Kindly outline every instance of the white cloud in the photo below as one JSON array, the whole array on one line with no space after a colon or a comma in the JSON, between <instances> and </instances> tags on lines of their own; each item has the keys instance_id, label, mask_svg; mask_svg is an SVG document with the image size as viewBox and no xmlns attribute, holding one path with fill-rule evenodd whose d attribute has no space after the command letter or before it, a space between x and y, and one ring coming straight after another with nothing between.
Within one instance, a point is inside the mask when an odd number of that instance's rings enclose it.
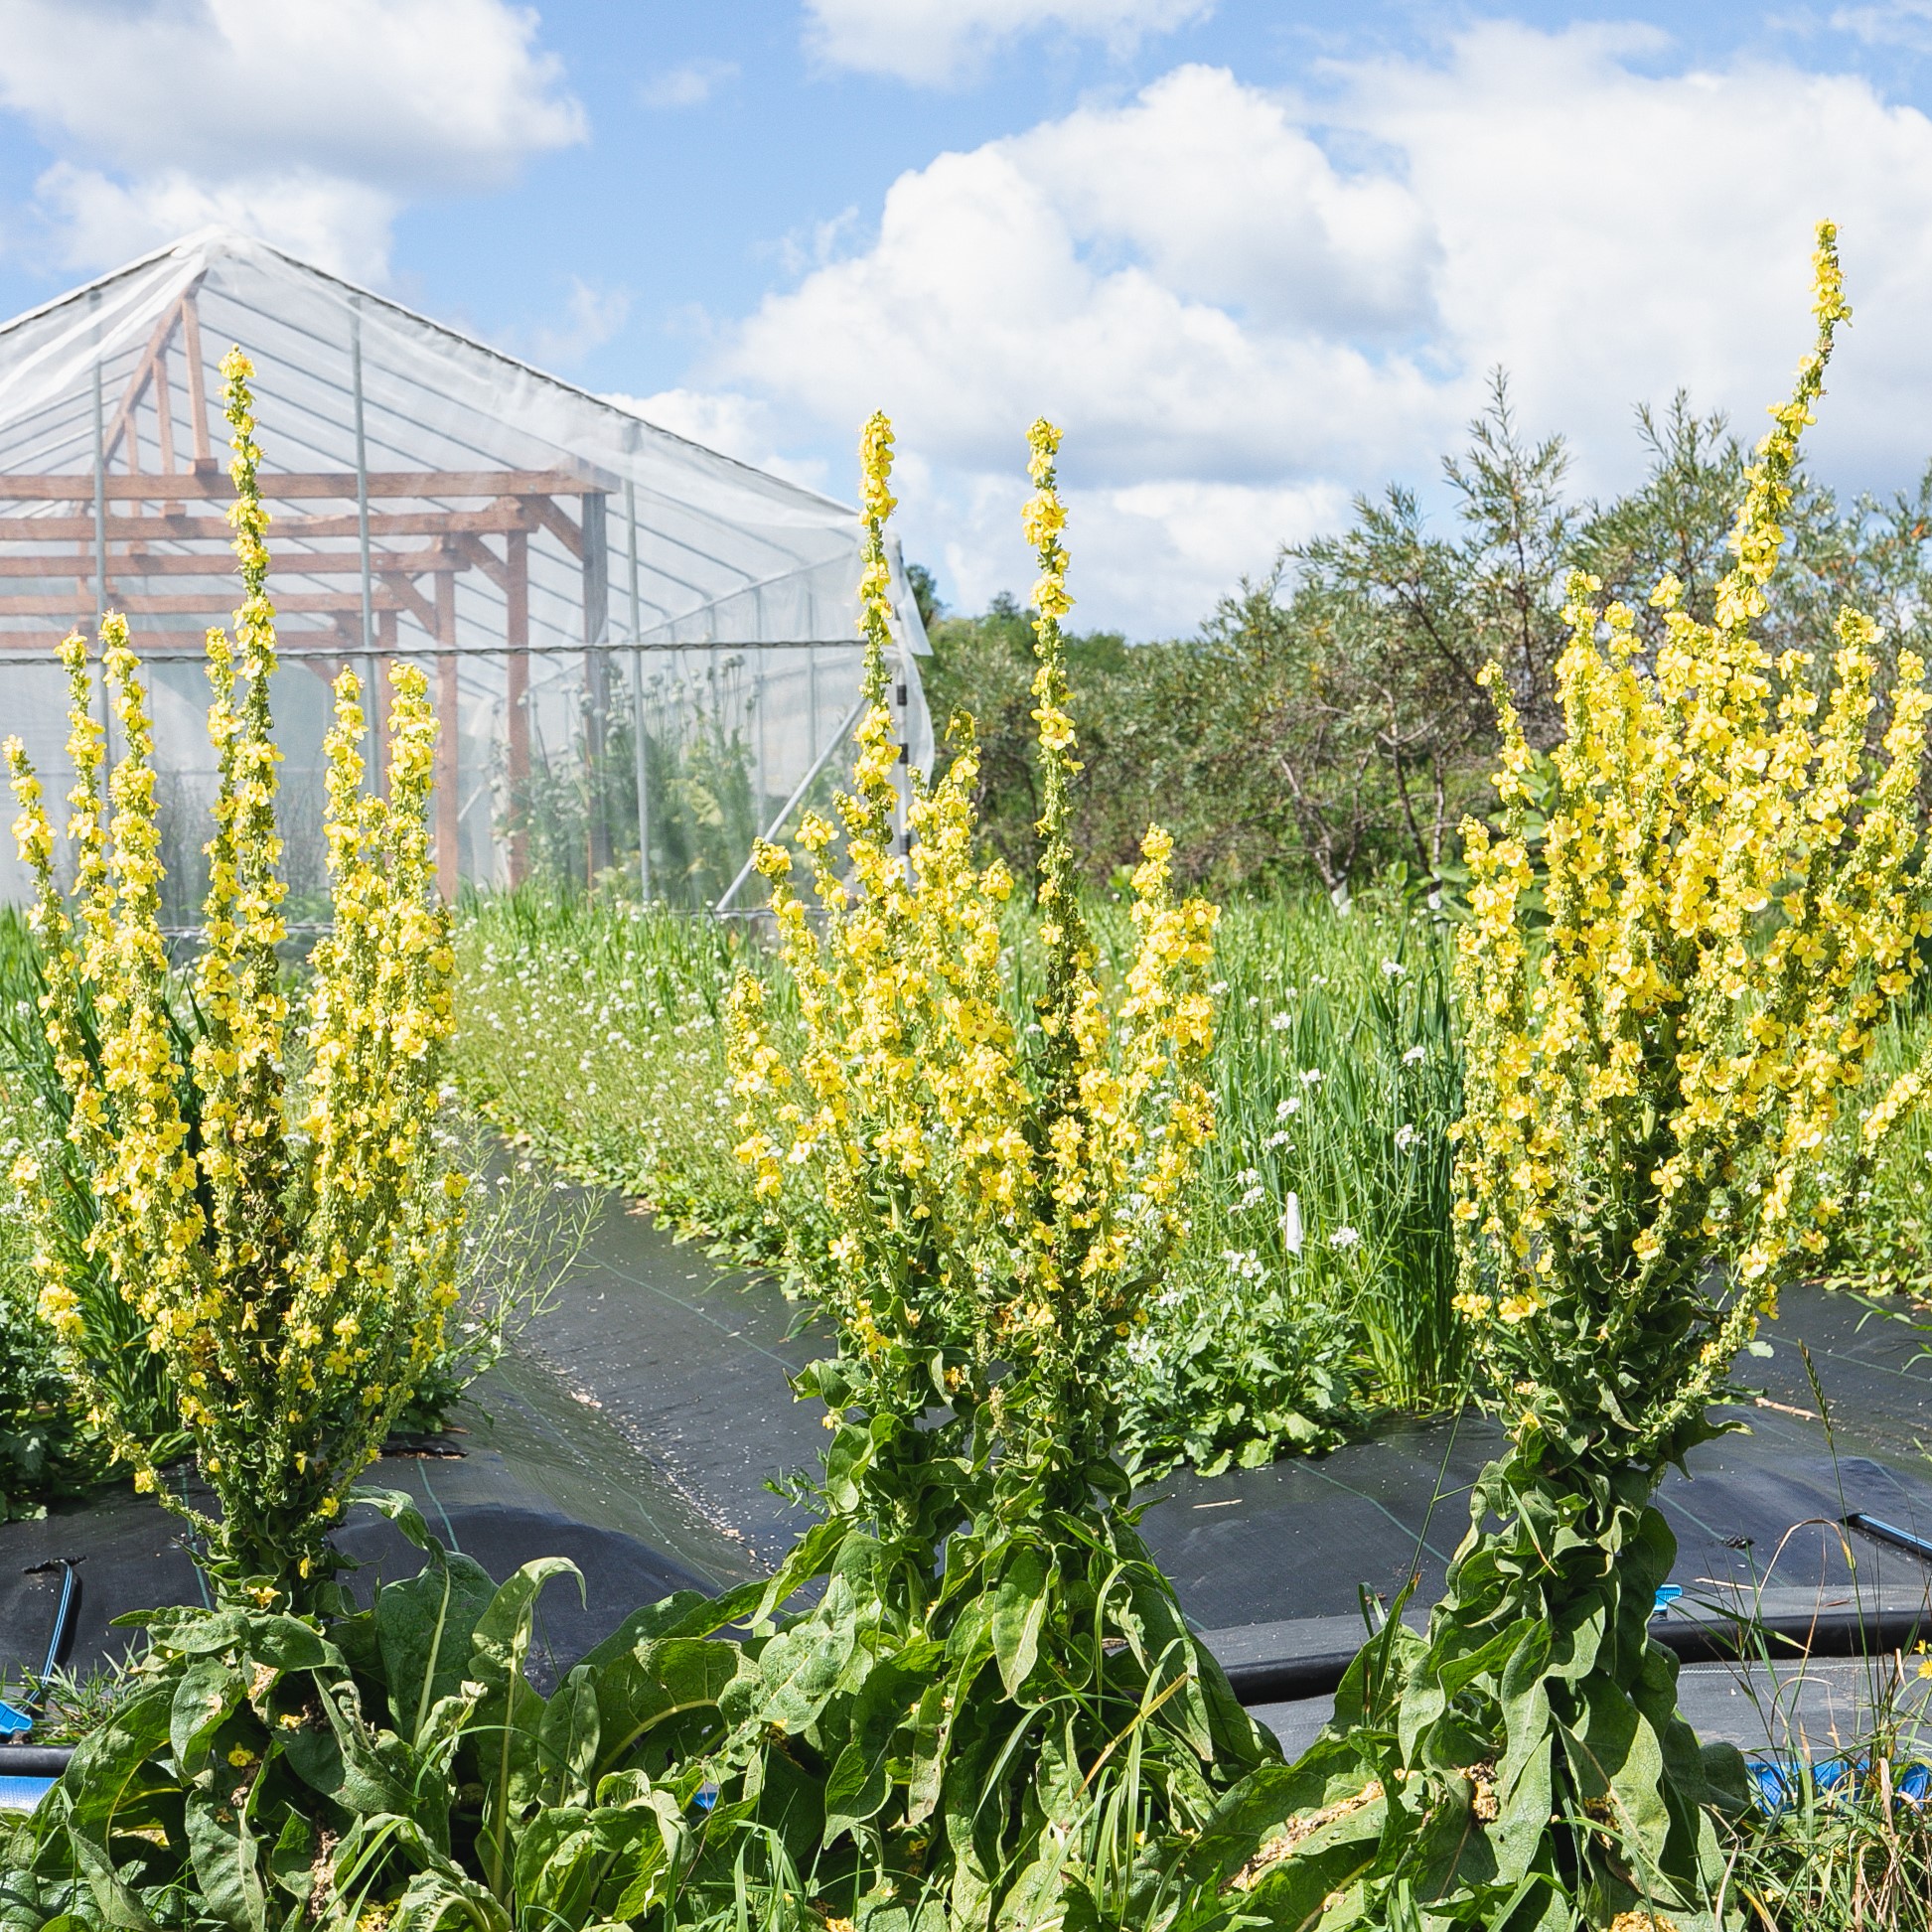
<instances>
[{"instance_id":1,"label":"white cloud","mask_svg":"<svg viewBox=\"0 0 1932 1932\"><path fill-rule=\"evenodd\" d=\"M649 78L640 86L639 97L645 106L657 109L678 109L705 104L722 86L738 76L740 70L736 63L714 59L696 59L660 72Z\"/></svg>"},{"instance_id":2,"label":"white cloud","mask_svg":"<svg viewBox=\"0 0 1932 1932\"><path fill-rule=\"evenodd\" d=\"M604 395L603 399L688 440L813 489L825 489L825 465L820 461L791 458L782 452L777 439L776 413L767 402L741 393L673 388L643 397L615 391Z\"/></svg>"},{"instance_id":3,"label":"white cloud","mask_svg":"<svg viewBox=\"0 0 1932 1932\"><path fill-rule=\"evenodd\" d=\"M855 423L882 398L903 414L905 438L944 459L989 469L1008 460L1026 421L1043 410L1076 425L1075 472L1121 477L1268 475L1330 461L1378 423L1384 441L1401 444L1406 420L1429 401L1430 382L1403 354L1381 356L1350 339L1356 323L1377 337L1415 327L1425 308L1426 231L1398 187L1350 184L1267 103L1219 71L1184 68L1121 110L1089 110L1019 138L941 158L892 185L872 246L812 273L795 292L770 298L740 328L722 369L839 423ZM1222 129L1232 123L1248 167L1232 179ZM1228 297L1237 288L1253 297L1259 321ZM1188 206L1212 212L1189 234Z\"/></svg>"},{"instance_id":4,"label":"white cloud","mask_svg":"<svg viewBox=\"0 0 1932 1932\"><path fill-rule=\"evenodd\" d=\"M83 271L129 259L164 241L216 223L257 234L298 256L356 280L374 283L386 276L390 225L399 208L396 198L376 188L298 170L208 184L172 169L124 183L95 170L59 162L36 183L36 207L57 234L61 264Z\"/></svg>"},{"instance_id":5,"label":"white cloud","mask_svg":"<svg viewBox=\"0 0 1932 1932\"><path fill-rule=\"evenodd\" d=\"M1926 0L1885 0L1884 4L1840 7L1830 16L1830 26L1873 45L1899 45L1920 53L1932 50L1932 5Z\"/></svg>"},{"instance_id":6,"label":"white cloud","mask_svg":"<svg viewBox=\"0 0 1932 1932\"><path fill-rule=\"evenodd\" d=\"M1493 24L1464 35L1445 68L1383 62L1350 71L1347 109L1356 128L1395 147L1425 205L1441 255L1432 279L1440 353L1463 370L1504 363L1531 417L1574 434L1585 479L1614 482L1635 452L1626 431L1633 400L1662 400L1682 382L1703 402L1724 405L1753 439L1809 341L1810 237L1820 218L1838 221L1857 325L1843 342L1812 447L1871 483L1888 480L1932 451L1932 370L1922 322L1932 305L1932 122L1914 108L1886 104L1865 79L1758 63L1659 76L1634 71L1626 57L1653 49L1601 29L1551 36Z\"/></svg>"},{"instance_id":7,"label":"white cloud","mask_svg":"<svg viewBox=\"0 0 1932 1932\"><path fill-rule=\"evenodd\" d=\"M1724 405L1751 436L1808 343L1809 236L1818 217L1839 220L1858 325L1845 341L1813 446L1830 473L1879 487L1903 481L1932 448L1932 366L1921 323L1932 307L1932 120L1881 99L1866 80L1767 63L1659 73L1669 45L1648 31L1486 24L1460 34L1438 58L1334 64L1319 100L1247 86L1218 69L1180 68L1122 105L1095 106L905 174L887 192L874 228L725 332L701 378L772 405L760 434L777 446L847 438L871 407L887 407L925 468L904 490L910 554L946 555L962 602L1027 581L1012 524L1025 423L1044 412L1065 424L1078 592L1086 620L1147 632L1191 625L1237 577L1394 474L1426 481L1477 405L1488 367L1509 368L1527 428L1571 435L1584 488L1623 484L1640 462L1629 411L1686 383L1702 406Z\"/></svg>"},{"instance_id":8,"label":"white cloud","mask_svg":"<svg viewBox=\"0 0 1932 1932\"><path fill-rule=\"evenodd\" d=\"M385 264L388 221L408 197L500 186L527 156L584 138L584 113L562 87L559 65L536 47L534 12L497 0L9 0L0 48L0 106L24 118L63 160L43 179L39 212L52 228L51 250L68 266L97 267L180 232L185 212L230 220L337 267L377 274Z\"/></svg>"},{"instance_id":9,"label":"white cloud","mask_svg":"<svg viewBox=\"0 0 1932 1932\"><path fill-rule=\"evenodd\" d=\"M619 334L629 317L631 300L629 291L622 288L600 288L574 276L562 321L534 328L527 333L528 359L546 369L566 369Z\"/></svg>"},{"instance_id":10,"label":"white cloud","mask_svg":"<svg viewBox=\"0 0 1932 1932\"><path fill-rule=\"evenodd\" d=\"M1043 30L1104 41L1115 53L1125 54L1144 36L1168 32L1208 16L1214 0L807 0L809 48L826 64L930 85L954 84L968 79L1000 45Z\"/></svg>"}]
</instances>

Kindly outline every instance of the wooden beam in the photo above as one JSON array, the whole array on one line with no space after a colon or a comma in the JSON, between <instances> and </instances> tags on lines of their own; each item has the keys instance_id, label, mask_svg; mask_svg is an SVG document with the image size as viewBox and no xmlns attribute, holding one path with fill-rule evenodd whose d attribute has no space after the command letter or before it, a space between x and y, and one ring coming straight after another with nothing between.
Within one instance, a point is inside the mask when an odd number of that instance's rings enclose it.
<instances>
[{"instance_id":1,"label":"wooden beam","mask_svg":"<svg viewBox=\"0 0 1932 1932\"><path fill-rule=\"evenodd\" d=\"M585 552L581 530L555 504L544 497L532 497L529 506L537 521L557 535L573 556L581 561ZM579 495L600 495L605 494L588 485L580 487Z\"/></svg>"},{"instance_id":2,"label":"wooden beam","mask_svg":"<svg viewBox=\"0 0 1932 1932\"><path fill-rule=\"evenodd\" d=\"M388 608L410 613L432 637L437 635L438 620L436 606L426 599L409 578L399 573L377 573L388 594ZM444 577L438 576L438 586L444 581Z\"/></svg>"},{"instance_id":3,"label":"wooden beam","mask_svg":"<svg viewBox=\"0 0 1932 1932\"><path fill-rule=\"evenodd\" d=\"M372 513L370 520L371 536L402 535L501 534L537 528L537 520L523 508L523 500L505 498L488 508L476 510ZM131 541L208 541L228 544L232 531L224 517L195 517L174 509L153 516L109 517L104 527L108 546ZM41 517L0 515L0 544L16 541L92 542L95 527L91 517ZM284 539L357 537L361 531L356 514L306 515L295 513L274 517L269 534L271 546Z\"/></svg>"},{"instance_id":4,"label":"wooden beam","mask_svg":"<svg viewBox=\"0 0 1932 1932\"><path fill-rule=\"evenodd\" d=\"M199 330L198 281L185 292L182 308L182 321L195 469L199 473L212 473L214 466L209 434L202 340Z\"/></svg>"},{"instance_id":5,"label":"wooden beam","mask_svg":"<svg viewBox=\"0 0 1932 1932\"><path fill-rule=\"evenodd\" d=\"M472 534L461 534L451 537L450 548L452 553L478 567L499 589L509 593L509 569L482 540L480 536Z\"/></svg>"},{"instance_id":6,"label":"wooden beam","mask_svg":"<svg viewBox=\"0 0 1932 1932\"><path fill-rule=\"evenodd\" d=\"M167 344L164 340L156 355L157 431L163 472L174 472L176 465L173 432L172 392L167 358Z\"/></svg>"},{"instance_id":7,"label":"wooden beam","mask_svg":"<svg viewBox=\"0 0 1932 1932\"><path fill-rule=\"evenodd\" d=\"M109 598L111 608L127 615L197 614L215 621L226 620L234 600L196 593L115 592ZM61 603L44 592L37 594L0 594L0 615L39 618L65 626L76 621L75 612L87 613L81 621L90 632L94 625L95 595L90 571L76 576L77 594L72 604ZM294 592L272 598L278 614L326 614L341 610L361 610L360 592ZM380 609L414 611L416 606L386 590L375 593Z\"/></svg>"},{"instance_id":8,"label":"wooden beam","mask_svg":"<svg viewBox=\"0 0 1932 1932\"><path fill-rule=\"evenodd\" d=\"M557 471L425 471L371 472L367 482L370 498L492 499L506 496L532 500L535 515L576 551L581 551L580 532L547 498L603 494L604 485ZM223 473L170 475L112 476L103 479L108 501L218 501L232 494ZM271 503L326 499L356 502L359 487L354 472L263 472L259 480L263 498ZM95 487L91 474L65 472L0 475L0 501L91 503Z\"/></svg>"},{"instance_id":9,"label":"wooden beam","mask_svg":"<svg viewBox=\"0 0 1932 1932\"><path fill-rule=\"evenodd\" d=\"M177 576L232 576L233 558L173 552L144 553L125 549L109 559L109 580ZM403 550L372 550L372 567L384 574L462 570L475 560L469 552L438 544ZM360 575L361 557L353 551L281 551L274 558L270 580L292 576ZM73 558L56 555L9 555L0 550L0 577L64 578Z\"/></svg>"},{"instance_id":10,"label":"wooden beam","mask_svg":"<svg viewBox=\"0 0 1932 1932\"><path fill-rule=\"evenodd\" d=\"M111 463L116 448L124 435L128 438L129 470L139 472L138 439L133 427L140 402L157 371L167 343L180 323L186 294L165 311L134 369L103 441L103 464Z\"/></svg>"}]
</instances>

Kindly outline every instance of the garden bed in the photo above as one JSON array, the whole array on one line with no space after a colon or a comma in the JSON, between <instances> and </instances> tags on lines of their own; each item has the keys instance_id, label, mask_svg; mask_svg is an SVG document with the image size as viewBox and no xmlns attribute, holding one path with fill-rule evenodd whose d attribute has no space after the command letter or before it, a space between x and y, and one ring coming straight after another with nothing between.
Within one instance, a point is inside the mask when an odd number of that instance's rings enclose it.
<instances>
[{"instance_id":1,"label":"garden bed","mask_svg":"<svg viewBox=\"0 0 1932 1932\"><path fill-rule=\"evenodd\" d=\"M817 1406L792 1400L785 1379L813 1355L815 1338L770 1277L723 1269L613 1195L604 1202L578 1263L520 1347L477 1385L441 1454L386 1456L368 1481L410 1493L433 1529L500 1576L537 1556L566 1555L585 1572L584 1601L568 1586L544 1597L535 1674L548 1682L638 1604L681 1585L716 1590L774 1567L810 1515L767 1485L811 1470L822 1439ZM1932 1481L1918 1443L1932 1434L1932 1375L1918 1330L1850 1296L1800 1288L1767 1332L1772 1355L1750 1363L1771 1407L1752 1407L1747 1430L1700 1447L1657 1497L1679 1541L1674 1627L1722 1605L1771 1614L1789 1631L1817 1616L1816 1648L1835 1655L1857 1645L1840 1627L1855 1613L1885 1611L1883 1640L1926 1604L1932 1564L1841 1521L1858 1511L1932 1543ZM1467 1486L1500 1440L1494 1423L1469 1416L1393 1421L1332 1453L1205 1476L1178 1470L1143 1488L1143 1531L1190 1616L1251 1704L1293 1747L1328 1711L1333 1681L1363 1635L1361 1589L1388 1605L1415 1575L1411 1620L1434 1598L1466 1522ZM70 1667L99 1662L121 1646L108 1621L125 1610L200 1599L194 1569L155 1506L115 1491L85 1507L0 1528L0 1670L38 1663L58 1579L28 1566L65 1555L84 1558ZM1824 1736L1856 1707L1858 1669L1840 1668L1782 1699L1713 1664L1685 1680L1700 1696L1700 1726L1751 1748L1787 1743L1794 1715ZM387 1525L361 1515L339 1539L369 1568L351 1582L362 1593L384 1573L411 1573L419 1560ZM1806 1351L1832 1412L1831 1434L1816 1418Z\"/></svg>"}]
</instances>

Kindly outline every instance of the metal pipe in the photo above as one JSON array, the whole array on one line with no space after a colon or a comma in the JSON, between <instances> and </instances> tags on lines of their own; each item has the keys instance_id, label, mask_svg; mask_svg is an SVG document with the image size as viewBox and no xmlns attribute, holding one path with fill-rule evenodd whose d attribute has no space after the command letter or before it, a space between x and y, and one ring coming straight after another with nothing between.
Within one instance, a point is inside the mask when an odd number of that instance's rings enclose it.
<instances>
[{"instance_id":1,"label":"metal pipe","mask_svg":"<svg viewBox=\"0 0 1932 1932\"><path fill-rule=\"evenodd\" d=\"M94 521L94 551L96 594L96 634L107 609L105 479L105 444L103 376L98 339L92 374ZM103 752L110 766L113 761L111 703L104 661L101 668L98 703ZM90 309L98 306L99 294L97 289L90 294ZM104 826L107 807L103 798L102 817Z\"/></svg>"},{"instance_id":2,"label":"metal pipe","mask_svg":"<svg viewBox=\"0 0 1932 1932\"><path fill-rule=\"evenodd\" d=\"M768 841L775 837L831 755L864 712L865 701L862 696L848 713L829 742L815 761L762 836ZM724 914L730 909L731 903L755 868L756 848L712 908L714 914Z\"/></svg>"},{"instance_id":3,"label":"metal pipe","mask_svg":"<svg viewBox=\"0 0 1932 1932\"><path fill-rule=\"evenodd\" d=\"M92 392L94 453L94 552L96 591L96 621L106 613L107 599L105 481L105 443L103 377L98 355L94 364Z\"/></svg>"},{"instance_id":4,"label":"metal pipe","mask_svg":"<svg viewBox=\"0 0 1932 1932\"><path fill-rule=\"evenodd\" d=\"M371 520L366 439L361 298L352 295L350 312L351 352L360 567L362 635L365 686L370 692L370 717L372 723L378 699L374 691L375 673L373 655L373 599L371 538ZM380 763L380 749L370 762L372 769Z\"/></svg>"},{"instance_id":5,"label":"metal pipe","mask_svg":"<svg viewBox=\"0 0 1932 1932\"><path fill-rule=\"evenodd\" d=\"M640 553L634 482L626 480L625 495L628 531L630 634L634 648L632 660L634 724L634 764L640 856L640 903L651 903L651 822L641 623Z\"/></svg>"}]
</instances>

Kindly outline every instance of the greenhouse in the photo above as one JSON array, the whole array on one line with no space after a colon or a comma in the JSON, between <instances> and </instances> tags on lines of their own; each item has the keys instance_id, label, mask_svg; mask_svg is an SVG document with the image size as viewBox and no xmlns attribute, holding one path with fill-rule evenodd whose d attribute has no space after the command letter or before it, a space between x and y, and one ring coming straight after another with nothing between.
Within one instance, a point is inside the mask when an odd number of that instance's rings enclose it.
<instances>
[{"instance_id":1,"label":"greenhouse","mask_svg":"<svg viewBox=\"0 0 1932 1932\"><path fill-rule=\"evenodd\" d=\"M706 449L258 241L214 229L135 262L0 328L0 712L52 783L62 779L65 691L52 644L111 608L128 616L135 652L153 668L165 839L177 924L200 898L200 814L214 794L200 639L235 602L226 511L232 498L218 365L232 344L254 362L283 658L313 674L287 678L277 696L288 877L298 900L321 879L321 744L334 672L411 659L429 669L441 731L435 835L442 888L622 876L649 898L734 910L751 895L750 845L832 771L856 713L858 523L850 509ZM930 762L931 735L915 661L926 642L895 551L896 727L913 765ZM0 861L0 901L23 898L27 884L10 850Z\"/></svg>"}]
</instances>

